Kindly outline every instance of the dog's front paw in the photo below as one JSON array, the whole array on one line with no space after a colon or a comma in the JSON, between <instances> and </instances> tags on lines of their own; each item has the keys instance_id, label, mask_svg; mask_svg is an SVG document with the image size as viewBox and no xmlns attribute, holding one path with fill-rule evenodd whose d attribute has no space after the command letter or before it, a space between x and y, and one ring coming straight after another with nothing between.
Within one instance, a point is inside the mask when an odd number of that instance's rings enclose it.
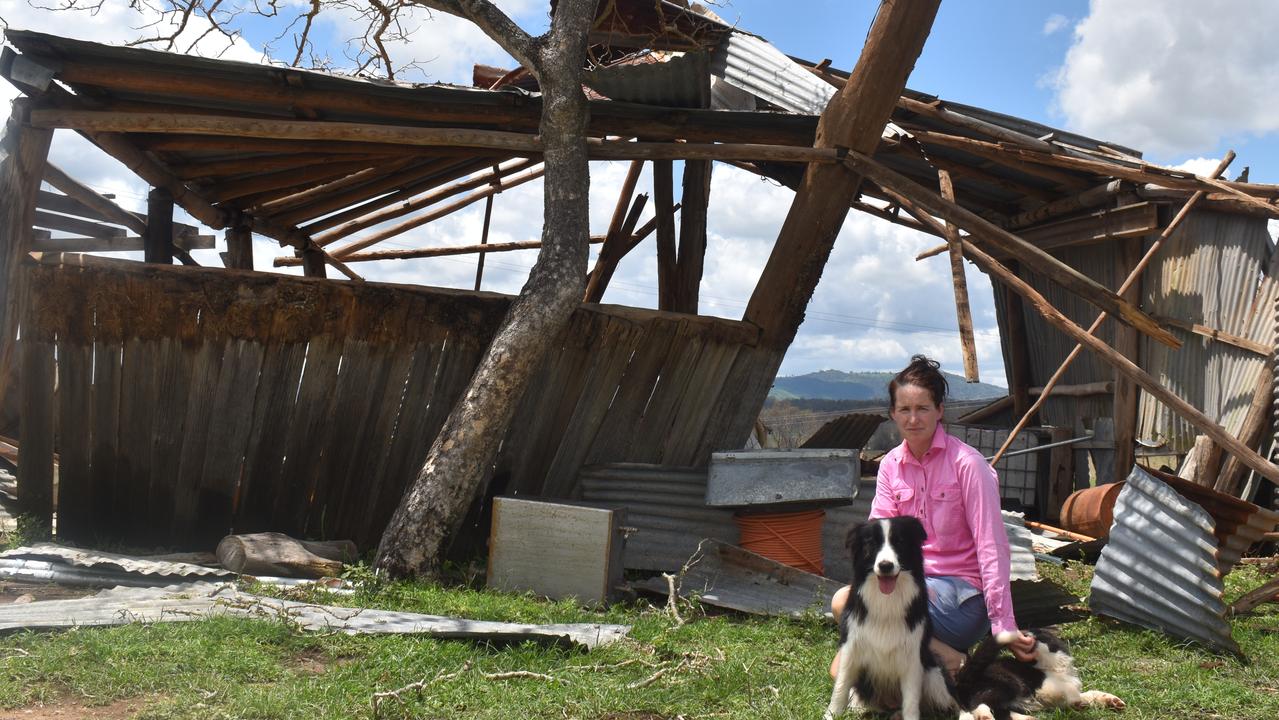
<instances>
[{"instance_id":1,"label":"dog's front paw","mask_svg":"<svg viewBox=\"0 0 1279 720\"><path fill-rule=\"evenodd\" d=\"M966 711L960 713L959 720L995 720L995 717L991 709L986 704L982 703L975 707L970 712Z\"/></svg>"},{"instance_id":2,"label":"dog's front paw","mask_svg":"<svg viewBox=\"0 0 1279 720\"><path fill-rule=\"evenodd\" d=\"M1078 708L1093 707L1099 707L1117 711L1121 711L1126 708L1126 703L1120 698L1112 694L1100 691L1088 691L1081 694L1081 698L1079 702L1074 705Z\"/></svg>"}]
</instances>

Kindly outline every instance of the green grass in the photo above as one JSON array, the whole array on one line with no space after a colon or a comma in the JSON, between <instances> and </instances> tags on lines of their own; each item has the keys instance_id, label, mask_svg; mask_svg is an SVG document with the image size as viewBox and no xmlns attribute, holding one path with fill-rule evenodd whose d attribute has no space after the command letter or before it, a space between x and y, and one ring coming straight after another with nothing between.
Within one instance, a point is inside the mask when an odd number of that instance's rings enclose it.
<instances>
[{"instance_id":1,"label":"green grass","mask_svg":"<svg viewBox=\"0 0 1279 720\"><path fill-rule=\"evenodd\" d=\"M373 695L425 680L425 688L381 701L381 718L573 718L624 720L667 718L817 718L830 695L826 669L837 644L834 628L820 620L786 621L710 613L694 606L682 608L688 622L679 626L661 609L640 601L596 612L524 596L416 583L371 583L353 598L314 593L308 600L516 622L607 622L633 625L629 640L588 653L527 643L501 647L463 641L439 641L420 637L299 634L279 622L220 619L197 622L21 634L0 638L0 714L49 701L104 706L123 699L138 700L140 718L370 718ZM1112 691L1129 701L1124 718L1220 718L1255 720L1279 718L1279 607L1271 605L1234 623L1235 637L1253 662L1247 665L1154 633L1096 617L1064 627L1062 632L1072 645L1087 686ZM1045 570L1080 594L1086 593L1090 568L1076 565ZM1231 599L1266 579L1258 570L1245 568L1227 577L1227 596ZM1109 712L1041 713L1041 718L1104 718ZM495 675L519 671L541 675L499 679Z\"/></svg>"}]
</instances>

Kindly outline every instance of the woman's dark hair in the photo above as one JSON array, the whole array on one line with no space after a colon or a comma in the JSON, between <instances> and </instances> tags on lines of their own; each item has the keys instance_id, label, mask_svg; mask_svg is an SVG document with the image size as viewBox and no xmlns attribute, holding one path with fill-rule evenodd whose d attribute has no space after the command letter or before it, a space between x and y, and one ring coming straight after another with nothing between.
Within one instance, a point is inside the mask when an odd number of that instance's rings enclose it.
<instances>
[{"instance_id":1,"label":"woman's dark hair","mask_svg":"<svg viewBox=\"0 0 1279 720\"><path fill-rule=\"evenodd\" d=\"M940 370L940 363L921 354L913 356L909 365L895 376L888 386L890 401L890 408L895 406L895 395L897 388L903 385L913 385L925 388L929 392L936 406L942 405L948 393L948 382Z\"/></svg>"}]
</instances>

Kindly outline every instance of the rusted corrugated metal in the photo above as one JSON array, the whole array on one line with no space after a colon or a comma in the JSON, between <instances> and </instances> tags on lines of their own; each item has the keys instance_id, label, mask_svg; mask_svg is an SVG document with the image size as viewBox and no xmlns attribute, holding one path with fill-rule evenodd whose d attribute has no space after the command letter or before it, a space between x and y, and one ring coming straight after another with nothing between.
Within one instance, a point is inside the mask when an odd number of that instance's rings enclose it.
<instances>
[{"instance_id":1,"label":"rusted corrugated metal","mask_svg":"<svg viewBox=\"0 0 1279 720\"><path fill-rule=\"evenodd\" d=\"M1151 474L1135 467L1117 501L1109 541L1096 565L1088 604L1096 612L1235 654L1240 652L1227 622L1215 521L1209 513Z\"/></svg>"},{"instance_id":2,"label":"rusted corrugated metal","mask_svg":"<svg viewBox=\"0 0 1279 720\"><path fill-rule=\"evenodd\" d=\"M587 84L609 99L671 107L693 108L704 107L709 102L708 59L706 53L688 53L669 56L648 55L640 59L596 69L587 74Z\"/></svg>"},{"instance_id":3,"label":"rusted corrugated metal","mask_svg":"<svg viewBox=\"0 0 1279 720\"><path fill-rule=\"evenodd\" d=\"M804 448L829 448L858 449L862 448L882 423L886 421L888 417L873 413L850 413L830 421L817 430L811 437L800 446Z\"/></svg>"},{"instance_id":4,"label":"rusted corrugated metal","mask_svg":"<svg viewBox=\"0 0 1279 720\"><path fill-rule=\"evenodd\" d=\"M1143 279L1143 306L1148 312L1198 324L1274 347L1275 342L1271 311L1275 296L1274 279L1258 284L1258 279L1270 264L1271 243L1265 219L1203 211L1193 212L1157 254ZM1142 338L1142 366L1165 386L1223 426L1231 435L1238 435L1267 358L1256 353L1181 330L1172 330L1185 344L1178 351ZM1138 437L1167 439L1169 451L1188 452L1198 430L1160 403L1143 393L1139 404Z\"/></svg>"},{"instance_id":5,"label":"rusted corrugated metal","mask_svg":"<svg viewBox=\"0 0 1279 720\"><path fill-rule=\"evenodd\" d=\"M1251 546L1262 541L1263 535L1279 527L1279 513L1204 486L1200 486L1167 473L1137 467L1134 472L1149 473L1174 488L1179 494L1200 506L1214 519L1216 527L1215 534L1219 544L1218 565L1222 574L1228 573Z\"/></svg>"},{"instance_id":6,"label":"rusted corrugated metal","mask_svg":"<svg viewBox=\"0 0 1279 720\"><path fill-rule=\"evenodd\" d=\"M628 463L584 467L579 477L583 501L603 507L621 507L625 509L627 526L635 529L627 535L623 563L626 569L667 570L678 569L696 550L702 539L711 538L735 544L739 536L731 511L707 507L705 503L706 470Z\"/></svg>"}]
</instances>

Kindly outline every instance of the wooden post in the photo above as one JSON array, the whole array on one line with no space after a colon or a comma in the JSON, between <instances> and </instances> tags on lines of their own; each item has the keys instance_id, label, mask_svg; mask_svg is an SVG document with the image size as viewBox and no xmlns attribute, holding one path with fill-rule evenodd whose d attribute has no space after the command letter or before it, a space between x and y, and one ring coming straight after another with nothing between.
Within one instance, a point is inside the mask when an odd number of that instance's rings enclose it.
<instances>
[{"instance_id":1,"label":"wooden post","mask_svg":"<svg viewBox=\"0 0 1279 720\"><path fill-rule=\"evenodd\" d=\"M624 180L607 230L605 243L601 247L594 267L588 276L583 302L600 302L607 282L604 278L605 273L611 277L610 261L623 241L622 236L622 228L628 217L628 210L633 208L632 200L637 182L643 167L643 161L637 160L631 162Z\"/></svg>"},{"instance_id":2,"label":"wooden post","mask_svg":"<svg viewBox=\"0 0 1279 720\"><path fill-rule=\"evenodd\" d=\"M1051 524L1059 523L1061 507L1073 490L1074 460L1074 447L1064 445L1050 449L1048 461L1047 495L1044 506L1045 517ZM1055 443L1071 439L1073 428L1055 427L1050 430L1050 442Z\"/></svg>"},{"instance_id":3,"label":"wooden post","mask_svg":"<svg viewBox=\"0 0 1279 720\"><path fill-rule=\"evenodd\" d=\"M971 313L958 228L948 221L946 227L953 286L966 381L971 383L979 381L979 376ZM942 197L951 202L955 202L955 195L951 176L948 171L939 169L938 174Z\"/></svg>"},{"instance_id":4,"label":"wooden post","mask_svg":"<svg viewBox=\"0 0 1279 720\"><path fill-rule=\"evenodd\" d=\"M601 247L595 268L590 272L583 302L600 302L618 264L636 244L632 240L635 227L648 199L647 193L635 196L634 201L621 226L616 232L610 232Z\"/></svg>"},{"instance_id":5,"label":"wooden post","mask_svg":"<svg viewBox=\"0 0 1279 720\"><path fill-rule=\"evenodd\" d=\"M299 250L302 263L304 275L308 277L316 277L323 278L327 276L326 271L326 264L323 251L318 248L307 246Z\"/></svg>"},{"instance_id":6,"label":"wooden post","mask_svg":"<svg viewBox=\"0 0 1279 720\"><path fill-rule=\"evenodd\" d=\"M790 346L862 178L844 166L810 163L745 313L745 319L762 328L761 343L767 347L782 349ZM902 1L882 5L870 30L861 55L844 88L834 96L820 118L814 144L818 148L848 148L871 154L878 147L883 128L898 100L932 26L941 0Z\"/></svg>"},{"instance_id":7,"label":"wooden post","mask_svg":"<svg viewBox=\"0 0 1279 720\"><path fill-rule=\"evenodd\" d=\"M704 160L684 160L682 205L676 273L674 290L675 294L674 311L697 315L699 302L699 288L703 273L707 239L707 215L711 178L711 162Z\"/></svg>"},{"instance_id":8,"label":"wooden post","mask_svg":"<svg viewBox=\"0 0 1279 720\"><path fill-rule=\"evenodd\" d=\"M1025 312L1021 298L1005 285L1001 285L1007 337L1003 340L1007 351L1007 376L1014 415L1019 418L1025 416L1031 405L1029 390L1032 382L1028 343L1025 322ZM1018 271L1017 263L1011 262L1007 268L1015 275Z\"/></svg>"},{"instance_id":9,"label":"wooden post","mask_svg":"<svg viewBox=\"0 0 1279 720\"><path fill-rule=\"evenodd\" d=\"M653 161L653 189L655 205L657 274L658 278L659 310L672 311L675 305L676 261L676 231L673 210L673 162L668 160Z\"/></svg>"},{"instance_id":10,"label":"wooden post","mask_svg":"<svg viewBox=\"0 0 1279 720\"><path fill-rule=\"evenodd\" d=\"M1115 390L1112 413L1114 420L1115 446L1115 475L1111 480L1115 482L1124 481L1132 469L1135 459L1135 442L1138 418L1138 389L1135 383L1119 371L1114 371ZM1120 293L1123 299L1136 305L1140 302L1142 284L1140 274L1134 274L1141 260L1142 252L1139 241L1134 239L1120 241L1119 254L1119 270L1122 276L1135 278L1128 289ZM1139 350L1140 345L1138 333L1133 329L1121 323L1112 322L1115 350L1140 367Z\"/></svg>"},{"instance_id":11,"label":"wooden post","mask_svg":"<svg viewBox=\"0 0 1279 720\"><path fill-rule=\"evenodd\" d=\"M487 246L491 220L491 216L494 200L492 194L486 198L485 209L480 242L480 246ZM485 258L487 253L481 251L478 255L474 288L476 292L480 291L482 282Z\"/></svg>"},{"instance_id":12,"label":"wooden post","mask_svg":"<svg viewBox=\"0 0 1279 720\"><path fill-rule=\"evenodd\" d=\"M174 200L172 194L164 188L153 188L148 196L147 228L144 237L144 259L146 263L172 264L174 259L173 244L173 218Z\"/></svg>"},{"instance_id":13,"label":"wooden post","mask_svg":"<svg viewBox=\"0 0 1279 720\"><path fill-rule=\"evenodd\" d=\"M19 318L18 314L24 282L20 264L30 249L32 224L39 190L53 131L33 128L27 122L31 105L31 100L20 98L13 102L12 112L6 125L1 142L5 155L0 162L0 275L0 362L0 407L10 386Z\"/></svg>"},{"instance_id":14,"label":"wooden post","mask_svg":"<svg viewBox=\"0 0 1279 720\"><path fill-rule=\"evenodd\" d=\"M226 264L227 268L254 270L252 244L252 233L249 227L238 224L226 229L226 235L227 253Z\"/></svg>"},{"instance_id":15,"label":"wooden post","mask_svg":"<svg viewBox=\"0 0 1279 720\"><path fill-rule=\"evenodd\" d=\"M28 287L24 301L23 336L20 342L21 364L18 482L18 500L23 512L37 518L45 528L51 527L54 504L54 360L52 343L34 330L33 302Z\"/></svg>"}]
</instances>

